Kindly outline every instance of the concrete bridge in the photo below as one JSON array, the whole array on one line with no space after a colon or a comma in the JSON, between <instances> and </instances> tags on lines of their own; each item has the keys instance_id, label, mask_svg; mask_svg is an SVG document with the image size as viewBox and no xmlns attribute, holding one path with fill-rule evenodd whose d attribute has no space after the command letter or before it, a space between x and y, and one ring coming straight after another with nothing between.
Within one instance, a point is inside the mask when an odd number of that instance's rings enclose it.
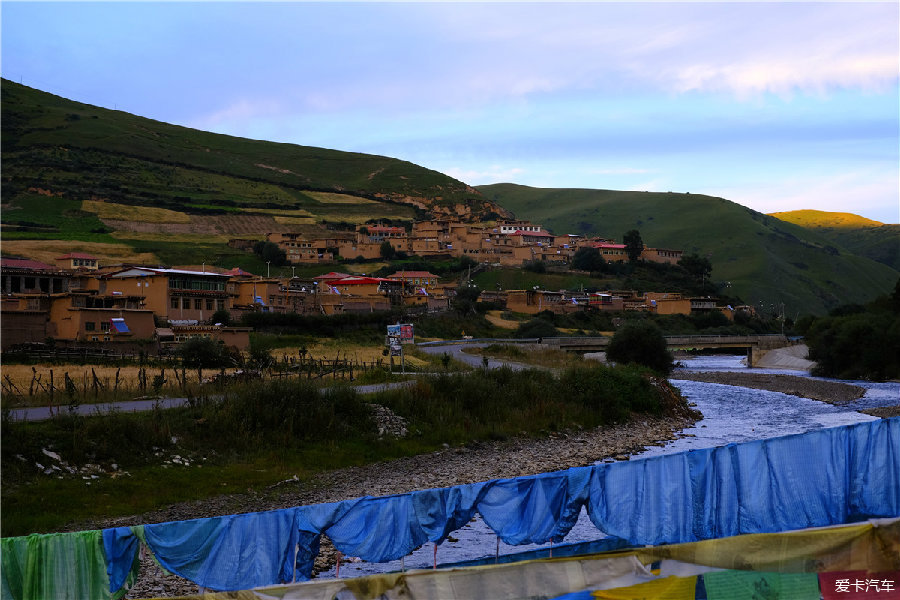
<instances>
[{"instance_id":1,"label":"concrete bridge","mask_svg":"<svg viewBox=\"0 0 900 600\"><path fill-rule=\"evenodd\" d=\"M794 345L785 335L768 335L729 336L719 335L697 335L665 336L668 346L672 350L690 350L724 348L746 348L748 358L748 366L754 366L769 350ZM540 343L556 347L562 350L578 352L596 352L605 351L611 337L561 337L543 338Z\"/></svg>"}]
</instances>

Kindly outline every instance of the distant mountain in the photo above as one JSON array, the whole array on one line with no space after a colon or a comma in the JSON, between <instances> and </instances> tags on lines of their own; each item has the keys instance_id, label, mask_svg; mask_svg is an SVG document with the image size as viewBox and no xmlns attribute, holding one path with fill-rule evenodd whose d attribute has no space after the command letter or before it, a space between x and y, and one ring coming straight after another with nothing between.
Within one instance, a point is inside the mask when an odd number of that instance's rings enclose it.
<instances>
[{"instance_id":1,"label":"distant mountain","mask_svg":"<svg viewBox=\"0 0 900 600\"><path fill-rule=\"evenodd\" d=\"M485 196L521 218L541 224L556 234L570 233L601 236L622 240L624 233L632 229L639 230L646 245L655 247L679 249L709 257L713 265L713 279L729 293L770 312L784 304L789 317L804 313L821 314L842 303L863 303L892 290L900 275L898 269L855 254L815 231L757 212L725 199L705 195L581 189L543 189L510 184L477 186Z\"/></svg>"},{"instance_id":2,"label":"distant mountain","mask_svg":"<svg viewBox=\"0 0 900 600\"><path fill-rule=\"evenodd\" d=\"M770 215L783 221L804 227L829 240L835 245L855 254L866 257L900 270L900 224L885 224L848 213L829 212L809 210L773 213Z\"/></svg>"},{"instance_id":3,"label":"distant mountain","mask_svg":"<svg viewBox=\"0 0 900 600\"><path fill-rule=\"evenodd\" d=\"M226 215L238 212L301 218L308 222L352 218L362 212L372 217L456 214L464 219L493 217L495 209L476 190L444 174L393 158L304 146L247 139L189 129L61 98L3 79L2 84L2 203L11 209L53 198L159 208L186 214ZM366 209L355 210L355 203L366 204ZM9 212L9 219L16 220L16 212Z\"/></svg>"}]
</instances>

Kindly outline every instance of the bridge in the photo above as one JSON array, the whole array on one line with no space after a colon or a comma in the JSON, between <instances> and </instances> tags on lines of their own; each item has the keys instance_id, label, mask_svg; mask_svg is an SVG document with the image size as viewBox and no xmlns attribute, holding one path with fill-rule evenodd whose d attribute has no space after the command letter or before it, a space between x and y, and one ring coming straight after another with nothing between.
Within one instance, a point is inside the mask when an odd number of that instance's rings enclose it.
<instances>
[{"instance_id":1,"label":"bridge","mask_svg":"<svg viewBox=\"0 0 900 600\"><path fill-rule=\"evenodd\" d=\"M681 335L665 336L668 347L672 350L691 350L725 348L746 348L748 358L748 366L754 366L769 350L794 345L785 335L768 335L727 336L723 335ZM594 352L605 351L611 338L603 336L599 337L548 337L541 340L542 344L553 346L562 350L577 352Z\"/></svg>"}]
</instances>

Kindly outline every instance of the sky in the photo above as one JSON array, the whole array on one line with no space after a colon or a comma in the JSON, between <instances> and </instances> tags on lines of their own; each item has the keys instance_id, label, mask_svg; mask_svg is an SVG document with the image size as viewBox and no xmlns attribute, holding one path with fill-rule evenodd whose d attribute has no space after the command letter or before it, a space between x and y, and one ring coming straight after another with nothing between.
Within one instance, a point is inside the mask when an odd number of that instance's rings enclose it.
<instances>
[{"instance_id":1,"label":"sky","mask_svg":"<svg viewBox=\"0 0 900 600\"><path fill-rule=\"evenodd\" d=\"M578 2L572 3L300 2L4 2L0 6L0 71L5 78L64 97L180 125L237 136L391 156L451 175L471 185L508 182L532 186L702 193L722 197L764 213L804 209L853 213L885 223L900 223L900 3L737 2Z\"/></svg>"}]
</instances>

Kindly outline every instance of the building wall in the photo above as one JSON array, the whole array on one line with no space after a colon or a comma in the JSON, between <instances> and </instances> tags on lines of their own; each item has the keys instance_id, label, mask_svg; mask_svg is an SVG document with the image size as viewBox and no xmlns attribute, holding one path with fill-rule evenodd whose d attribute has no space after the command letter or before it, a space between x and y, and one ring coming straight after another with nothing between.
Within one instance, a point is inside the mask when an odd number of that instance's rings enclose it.
<instances>
[{"instance_id":1,"label":"building wall","mask_svg":"<svg viewBox=\"0 0 900 600\"><path fill-rule=\"evenodd\" d=\"M4 351L16 344L32 342L44 342L49 335L47 330L48 316L46 311L10 310L6 309L6 302L4 304L0 318L0 350Z\"/></svg>"}]
</instances>

